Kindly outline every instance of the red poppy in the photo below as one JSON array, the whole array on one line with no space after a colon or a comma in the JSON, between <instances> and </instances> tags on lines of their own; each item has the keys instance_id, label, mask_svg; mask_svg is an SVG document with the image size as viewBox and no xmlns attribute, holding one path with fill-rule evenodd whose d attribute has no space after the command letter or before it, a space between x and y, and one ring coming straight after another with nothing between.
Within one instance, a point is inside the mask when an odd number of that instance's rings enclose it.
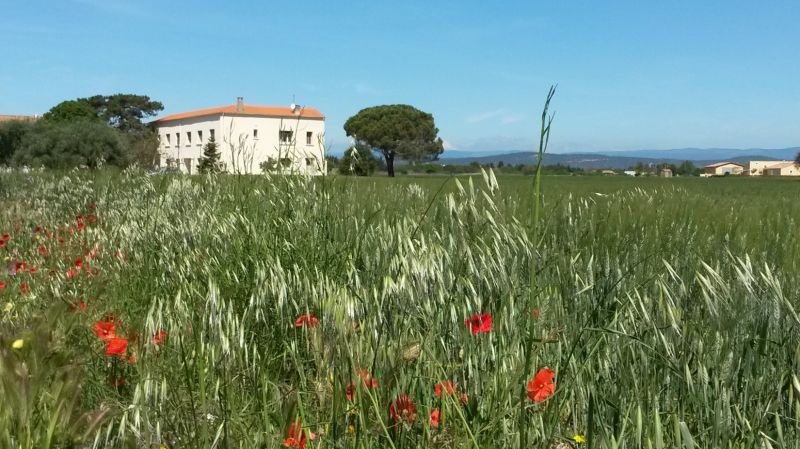
<instances>
[{"instance_id":1,"label":"red poppy","mask_svg":"<svg viewBox=\"0 0 800 449\"><path fill-rule=\"evenodd\" d=\"M479 314L475 313L470 319L465 320L465 325L470 327L472 335L477 335L477 334L486 332L487 333L492 331L492 318L491 314Z\"/></svg>"},{"instance_id":2,"label":"red poppy","mask_svg":"<svg viewBox=\"0 0 800 449\"><path fill-rule=\"evenodd\" d=\"M540 312L538 307L535 307L533 310L533 314L534 320L538 320L539 318Z\"/></svg>"},{"instance_id":3,"label":"red poppy","mask_svg":"<svg viewBox=\"0 0 800 449\"><path fill-rule=\"evenodd\" d=\"M392 419L396 424L403 421L409 424L412 424L415 418L416 408L416 404L411 400L407 394L401 394L394 402L390 404L390 414Z\"/></svg>"},{"instance_id":4,"label":"red poppy","mask_svg":"<svg viewBox=\"0 0 800 449\"><path fill-rule=\"evenodd\" d=\"M84 301L80 301L78 305L74 305L69 308L69 312L76 312L79 310L83 312L85 312L86 308L86 304Z\"/></svg>"},{"instance_id":5,"label":"red poppy","mask_svg":"<svg viewBox=\"0 0 800 449\"><path fill-rule=\"evenodd\" d=\"M27 263L23 261L16 261L15 264L15 269L16 273L21 273L25 271L28 267L28 263Z\"/></svg>"},{"instance_id":6,"label":"red poppy","mask_svg":"<svg viewBox=\"0 0 800 449\"><path fill-rule=\"evenodd\" d=\"M34 230L34 234L38 234L43 232L43 228L41 226L37 226Z\"/></svg>"},{"instance_id":7,"label":"red poppy","mask_svg":"<svg viewBox=\"0 0 800 449\"><path fill-rule=\"evenodd\" d=\"M124 338L109 338L106 342L106 346L105 355L110 357L114 355L123 355L126 353L128 342L128 340Z\"/></svg>"},{"instance_id":8,"label":"red poppy","mask_svg":"<svg viewBox=\"0 0 800 449\"><path fill-rule=\"evenodd\" d=\"M457 391L456 384L448 380L443 383L437 383L434 389L437 397L442 397L443 387L447 396L453 395L452 394Z\"/></svg>"},{"instance_id":9,"label":"red poppy","mask_svg":"<svg viewBox=\"0 0 800 449\"><path fill-rule=\"evenodd\" d=\"M378 385L376 378L372 377L371 373L366 370L362 369L358 371L358 376L362 378L365 388L370 389L376 389Z\"/></svg>"},{"instance_id":10,"label":"red poppy","mask_svg":"<svg viewBox=\"0 0 800 449\"><path fill-rule=\"evenodd\" d=\"M303 449L306 447L306 437L305 432L302 428L302 423L299 419L298 421L291 423L288 430L288 435L286 439L284 439L284 447L293 447Z\"/></svg>"},{"instance_id":11,"label":"red poppy","mask_svg":"<svg viewBox=\"0 0 800 449\"><path fill-rule=\"evenodd\" d=\"M26 283L21 283L19 289L22 294L26 294L30 292L30 288L28 284Z\"/></svg>"},{"instance_id":12,"label":"red poppy","mask_svg":"<svg viewBox=\"0 0 800 449\"><path fill-rule=\"evenodd\" d=\"M0 249L5 248L6 246L6 241L4 240L0 240Z\"/></svg>"},{"instance_id":13,"label":"red poppy","mask_svg":"<svg viewBox=\"0 0 800 449\"><path fill-rule=\"evenodd\" d=\"M165 341L167 336L167 332L166 331L162 329L155 333L155 334L152 339L152 341L153 345L157 346L164 342Z\"/></svg>"},{"instance_id":14,"label":"red poppy","mask_svg":"<svg viewBox=\"0 0 800 449\"><path fill-rule=\"evenodd\" d=\"M31 267L29 271L32 275L37 274L39 270L38 269L37 267Z\"/></svg>"},{"instance_id":15,"label":"red poppy","mask_svg":"<svg viewBox=\"0 0 800 449\"><path fill-rule=\"evenodd\" d=\"M312 328L316 327L318 324L318 318L314 314L311 313L299 316L295 321L294 326L296 327L300 327L304 326Z\"/></svg>"},{"instance_id":16,"label":"red poppy","mask_svg":"<svg viewBox=\"0 0 800 449\"><path fill-rule=\"evenodd\" d=\"M430 414L430 426L436 428L438 428L441 418L441 411L437 408L438 409L433 409Z\"/></svg>"},{"instance_id":17,"label":"red poppy","mask_svg":"<svg viewBox=\"0 0 800 449\"><path fill-rule=\"evenodd\" d=\"M0 280L0 290L1 290L5 289L6 285L5 282Z\"/></svg>"},{"instance_id":18,"label":"red poppy","mask_svg":"<svg viewBox=\"0 0 800 449\"><path fill-rule=\"evenodd\" d=\"M40 245L38 249L39 256L40 255L45 255L49 252L46 246L42 245Z\"/></svg>"},{"instance_id":19,"label":"red poppy","mask_svg":"<svg viewBox=\"0 0 800 449\"><path fill-rule=\"evenodd\" d=\"M93 333L103 340L108 340L116 337L116 324L111 321L98 321L94 323L92 330Z\"/></svg>"},{"instance_id":20,"label":"red poppy","mask_svg":"<svg viewBox=\"0 0 800 449\"><path fill-rule=\"evenodd\" d=\"M533 402L542 402L549 398L554 393L556 386L555 382L553 380L555 376L555 372L549 368L542 368L535 376L533 380L529 381L527 386L528 396Z\"/></svg>"},{"instance_id":21,"label":"red poppy","mask_svg":"<svg viewBox=\"0 0 800 449\"><path fill-rule=\"evenodd\" d=\"M82 257L77 257L74 263L76 268L82 268L83 265L83 261Z\"/></svg>"},{"instance_id":22,"label":"red poppy","mask_svg":"<svg viewBox=\"0 0 800 449\"><path fill-rule=\"evenodd\" d=\"M97 222L97 219L95 215L87 215L85 218L91 223L93 224Z\"/></svg>"},{"instance_id":23,"label":"red poppy","mask_svg":"<svg viewBox=\"0 0 800 449\"><path fill-rule=\"evenodd\" d=\"M369 389L377 389L378 384L376 378L373 378L369 371L361 369L357 371L358 377L362 378L364 388ZM351 383L346 386L346 396L349 401L354 401L354 393L355 383Z\"/></svg>"},{"instance_id":24,"label":"red poppy","mask_svg":"<svg viewBox=\"0 0 800 449\"><path fill-rule=\"evenodd\" d=\"M66 275L68 279L72 279L78 276L79 272L76 268L71 268L67 270Z\"/></svg>"},{"instance_id":25,"label":"red poppy","mask_svg":"<svg viewBox=\"0 0 800 449\"><path fill-rule=\"evenodd\" d=\"M4 233L0 239L0 240L7 241L11 239L11 235L8 233Z\"/></svg>"}]
</instances>

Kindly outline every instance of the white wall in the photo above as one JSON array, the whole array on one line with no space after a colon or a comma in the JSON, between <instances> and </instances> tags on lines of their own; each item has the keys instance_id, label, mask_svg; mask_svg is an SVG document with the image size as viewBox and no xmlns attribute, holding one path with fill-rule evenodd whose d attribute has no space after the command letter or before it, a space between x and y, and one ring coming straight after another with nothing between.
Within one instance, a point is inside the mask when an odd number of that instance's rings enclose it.
<instances>
[{"instance_id":1,"label":"white wall","mask_svg":"<svg viewBox=\"0 0 800 449\"><path fill-rule=\"evenodd\" d=\"M221 144L223 159L228 165L228 172L261 173L260 163L271 161L284 172L317 175L325 172L324 148L324 120L303 118L297 119L265 117L224 115L221 120L221 131L217 139ZM288 142L280 142L280 131L291 131L292 140ZM307 135L311 132L311 143L307 144Z\"/></svg>"},{"instance_id":2,"label":"white wall","mask_svg":"<svg viewBox=\"0 0 800 449\"><path fill-rule=\"evenodd\" d=\"M261 163L271 161L279 172L315 175L324 174L326 170L324 155L324 119L284 118L224 114L175 120L156 125L160 139L161 166L167 166L167 159L178 160L181 172L194 174L204 146L213 130L226 170L231 173L244 173L255 174L262 173ZM291 132L292 140L287 143L279 141L281 130ZM311 133L311 142L307 144L307 133ZM180 135L180 144L178 147L176 135ZM186 133L192 134L190 144ZM199 136L198 131L202 131L202 141Z\"/></svg>"},{"instance_id":3,"label":"white wall","mask_svg":"<svg viewBox=\"0 0 800 449\"><path fill-rule=\"evenodd\" d=\"M160 140L160 149L161 159L160 166L167 166L169 159L176 160L181 171L185 173L195 174L198 160L202 156L203 148L213 131L218 144L220 139L220 121L218 116L205 116L171 121L158 125L157 130ZM191 134L191 142L187 136ZM202 136L198 133L202 131Z\"/></svg>"}]
</instances>

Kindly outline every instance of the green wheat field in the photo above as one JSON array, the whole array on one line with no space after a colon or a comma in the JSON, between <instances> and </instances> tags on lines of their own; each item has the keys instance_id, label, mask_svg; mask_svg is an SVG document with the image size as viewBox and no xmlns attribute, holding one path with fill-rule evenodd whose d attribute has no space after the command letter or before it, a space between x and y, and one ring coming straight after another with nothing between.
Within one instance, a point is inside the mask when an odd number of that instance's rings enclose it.
<instances>
[{"instance_id":1,"label":"green wheat field","mask_svg":"<svg viewBox=\"0 0 800 449\"><path fill-rule=\"evenodd\" d=\"M533 177L513 176L366 178L266 176L156 177L132 170L124 172L0 173L0 437L1 448L479 448L518 447L523 438L534 448L800 448L800 181L788 179L580 177L543 177L540 219L532 220Z\"/></svg>"}]
</instances>

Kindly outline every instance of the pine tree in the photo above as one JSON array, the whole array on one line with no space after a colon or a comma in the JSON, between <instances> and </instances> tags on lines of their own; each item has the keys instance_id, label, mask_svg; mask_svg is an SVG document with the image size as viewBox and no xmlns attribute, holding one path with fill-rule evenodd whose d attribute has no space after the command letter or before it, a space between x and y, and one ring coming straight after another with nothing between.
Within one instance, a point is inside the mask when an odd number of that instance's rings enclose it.
<instances>
[{"instance_id":1,"label":"pine tree","mask_svg":"<svg viewBox=\"0 0 800 449\"><path fill-rule=\"evenodd\" d=\"M197 167L199 174L205 174L218 173L222 171L222 165L220 160L221 155L214 137L212 134L203 149L203 157L199 159L199 163Z\"/></svg>"}]
</instances>

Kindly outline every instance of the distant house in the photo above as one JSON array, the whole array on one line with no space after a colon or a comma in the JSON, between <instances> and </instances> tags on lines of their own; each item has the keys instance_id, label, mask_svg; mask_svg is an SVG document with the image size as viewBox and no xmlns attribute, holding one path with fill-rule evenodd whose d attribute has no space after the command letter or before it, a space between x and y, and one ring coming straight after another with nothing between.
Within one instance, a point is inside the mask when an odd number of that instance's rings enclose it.
<instances>
[{"instance_id":1,"label":"distant house","mask_svg":"<svg viewBox=\"0 0 800 449\"><path fill-rule=\"evenodd\" d=\"M638 173L634 170L625 170L624 173L625 175L632 176L636 176L637 174Z\"/></svg>"},{"instance_id":2,"label":"distant house","mask_svg":"<svg viewBox=\"0 0 800 449\"><path fill-rule=\"evenodd\" d=\"M671 168L665 167L660 170L659 176L662 177L668 178L673 176L673 172L672 172Z\"/></svg>"},{"instance_id":3,"label":"distant house","mask_svg":"<svg viewBox=\"0 0 800 449\"><path fill-rule=\"evenodd\" d=\"M743 173L745 167L740 164L726 161L708 165L704 167L704 172L709 175L717 175L719 176L728 174L729 175L739 175Z\"/></svg>"},{"instance_id":4,"label":"distant house","mask_svg":"<svg viewBox=\"0 0 800 449\"><path fill-rule=\"evenodd\" d=\"M800 167L797 166L795 162L791 161L782 161L768 166L763 169L763 176L800 176Z\"/></svg>"},{"instance_id":5,"label":"distant house","mask_svg":"<svg viewBox=\"0 0 800 449\"><path fill-rule=\"evenodd\" d=\"M32 115L4 115L0 114L0 122L21 121L26 122L30 122L38 120L40 116Z\"/></svg>"},{"instance_id":6,"label":"distant house","mask_svg":"<svg viewBox=\"0 0 800 449\"><path fill-rule=\"evenodd\" d=\"M203 154L203 148L210 138L214 137L221 155L221 160L228 172L250 174L265 171L315 175L324 174L326 170L324 147L325 116L316 109L294 105L287 107L246 105L240 96L236 104L169 115L153 121L160 140L158 165L176 168L184 173L193 174Z\"/></svg>"},{"instance_id":7,"label":"distant house","mask_svg":"<svg viewBox=\"0 0 800 449\"><path fill-rule=\"evenodd\" d=\"M606 169L601 171L601 174L606 175L616 175L617 173L613 170Z\"/></svg>"},{"instance_id":8,"label":"distant house","mask_svg":"<svg viewBox=\"0 0 800 449\"><path fill-rule=\"evenodd\" d=\"M764 175L764 169L769 166L774 165L779 161L773 161L749 161L746 165L746 169L743 174L747 176L760 176Z\"/></svg>"}]
</instances>

